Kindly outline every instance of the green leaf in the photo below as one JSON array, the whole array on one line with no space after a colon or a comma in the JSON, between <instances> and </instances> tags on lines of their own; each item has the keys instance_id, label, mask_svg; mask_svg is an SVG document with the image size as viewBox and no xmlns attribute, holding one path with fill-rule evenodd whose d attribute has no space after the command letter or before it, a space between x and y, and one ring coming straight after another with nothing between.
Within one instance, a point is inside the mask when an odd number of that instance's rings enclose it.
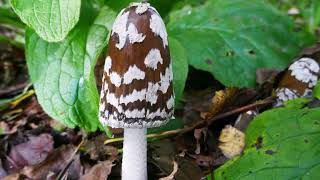
<instances>
[{"instance_id":1,"label":"green leaf","mask_svg":"<svg viewBox=\"0 0 320 180\"><path fill-rule=\"evenodd\" d=\"M313 96L318 99L320 99L320 80L318 80L316 85L313 90Z\"/></svg>"},{"instance_id":2,"label":"green leaf","mask_svg":"<svg viewBox=\"0 0 320 180\"><path fill-rule=\"evenodd\" d=\"M94 8L83 2L82 9L81 19L77 25L62 42L56 43L50 43L43 40L32 30L28 29L26 33L26 51L27 63L30 75L36 91L37 97L44 110L51 116L56 119L71 127L79 126L88 131L95 131L99 125L98 118L98 109L99 97L96 86L94 75L94 67L98 57L106 45L111 24L116 14L107 7L102 8L100 14L96 15Z\"/></svg>"},{"instance_id":3,"label":"green leaf","mask_svg":"<svg viewBox=\"0 0 320 180\"><path fill-rule=\"evenodd\" d=\"M256 69L261 68L270 68L281 69L285 68L296 55L307 40L300 39L300 34L294 31L293 24L290 19L269 5L257 0L253 0L249 1L245 0L210 0L205 4L195 8L189 7L173 12L170 16L168 27L169 36L177 39L186 50L188 54L189 63L197 69L208 71L218 80L226 86L247 87L251 87L255 86L255 79Z\"/></svg>"},{"instance_id":4,"label":"green leaf","mask_svg":"<svg viewBox=\"0 0 320 180\"><path fill-rule=\"evenodd\" d=\"M11 8L4 5L2 6L4 7L0 7L0 24L3 24L12 25L19 28L24 28L25 25L21 22L19 18L11 9Z\"/></svg>"},{"instance_id":5,"label":"green leaf","mask_svg":"<svg viewBox=\"0 0 320 180\"><path fill-rule=\"evenodd\" d=\"M174 81L173 80L176 103L180 100L183 94L184 88L188 73L188 65L187 54L185 50L178 41L173 38L169 38L169 44L171 55L173 69L173 73Z\"/></svg>"},{"instance_id":6,"label":"green leaf","mask_svg":"<svg viewBox=\"0 0 320 180\"><path fill-rule=\"evenodd\" d=\"M120 12L121 9L122 11L122 9L127 7L130 3L135 2L140 2L143 0L124 0L118 1L110 0L106 0L105 4L115 11L116 12Z\"/></svg>"},{"instance_id":7,"label":"green leaf","mask_svg":"<svg viewBox=\"0 0 320 180\"><path fill-rule=\"evenodd\" d=\"M319 171L320 165L320 146L319 142L320 136L320 108L310 109L289 108L286 107L282 108L277 108L263 113L257 117L250 125L246 132L246 149L243 155L228 162L215 171L215 179L274 179L319 179L320 175Z\"/></svg>"},{"instance_id":8,"label":"green leaf","mask_svg":"<svg viewBox=\"0 0 320 180\"><path fill-rule=\"evenodd\" d=\"M75 26L79 19L80 12L81 0L33 0L31 3L30 0L11 0L11 4L15 12L16 12L23 22L36 31L37 34L43 39L50 42L55 42L63 40L67 35L71 29Z\"/></svg>"},{"instance_id":9,"label":"green leaf","mask_svg":"<svg viewBox=\"0 0 320 180\"><path fill-rule=\"evenodd\" d=\"M302 108L306 106L306 105L310 100L310 98L304 97L300 97L302 98L298 98L294 99L284 102L285 107L290 108Z\"/></svg>"}]
</instances>

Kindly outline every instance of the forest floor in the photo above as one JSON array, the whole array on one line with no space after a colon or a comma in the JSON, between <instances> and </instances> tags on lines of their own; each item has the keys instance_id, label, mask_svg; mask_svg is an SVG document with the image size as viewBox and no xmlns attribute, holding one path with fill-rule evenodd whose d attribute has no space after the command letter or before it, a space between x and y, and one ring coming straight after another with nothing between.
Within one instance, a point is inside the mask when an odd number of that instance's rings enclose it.
<instances>
[{"instance_id":1,"label":"forest floor","mask_svg":"<svg viewBox=\"0 0 320 180\"><path fill-rule=\"evenodd\" d=\"M120 179L122 143L121 141L106 143L107 137L104 132L87 133L78 129L70 129L48 116L42 109L38 102L28 75L23 50L7 44L0 44L0 79L4 79L0 83L0 132L0 177L6 177L3 179L19 179L23 178L36 179L107 179ZM148 171L150 179L158 179L162 177L169 179L173 175L178 179L201 179L225 162L227 159L218 148L220 131L225 125L234 123L239 114L251 109L260 110L269 107L274 102L266 97L266 88L262 91L251 89L230 89L216 93L216 98L213 98L217 90L221 90L223 86L212 78L210 74L191 69L190 73L195 75L189 77L184 98L176 111L177 119L172 122L169 130L162 129L161 132L151 132L154 136L148 143ZM97 80L101 75L103 64L103 58L100 58L96 70ZM116 137L122 137L122 129L112 129ZM256 104L256 100L265 98L267 99ZM208 87L208 82L213 82ZM215 108L211 107L215 102ZM202 82L197 79L204 79Z\"/></svg>"}]
</instances>

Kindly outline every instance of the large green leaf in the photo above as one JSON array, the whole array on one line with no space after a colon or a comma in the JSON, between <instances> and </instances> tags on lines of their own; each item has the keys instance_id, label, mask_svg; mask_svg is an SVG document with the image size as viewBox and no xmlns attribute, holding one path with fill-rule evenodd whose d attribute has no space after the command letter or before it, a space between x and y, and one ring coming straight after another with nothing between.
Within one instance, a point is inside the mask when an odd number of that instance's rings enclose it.
<instances>
[{"instance_id":1,"label":"large green leaf","mask_svg":"<svg viewBox=\"0 0 320 180\"><path fill-rule=\"evenodd\" d=\"M63 40L67 35L71 29L75 26L79 19L80 12L81 0L26 0L11 0L11 4L14 10L18 15L22 21L35 30L38 35L45 40L51 42L55 42Z\"/></svg>"},{"instance_id":2,"label":"large green leaf","mask_svg":"<svg viewBox=\"0 0 320 180\"><path fill-rule=\"evenodd\" d=\"M41 39L33 30L29 29L26 34L26 49L27 63L30 75L35 88L38 99L43 108L49 115L70 127L79 126L89 131L96 131L98 124L98 104L99 100L94 75L94 68L97 58L107 43L107 38L115 13L106 7L102 8L99 15L97 17L93 7L83 3L82 10L81 19L77 25L69 34L64 41L57 43L50 43Z\"/></svg>"},{"instance_id":3,"label":"large green leaf","mask_svg":"<svg viewBox=\"0 0 320 180\"><path fill-rule=\"evenodd\" d=\"M319 141L320 137L320 108L312 109L300 109L297 107L291 106L267 111L258 116L250 125L246 133L246 150L242 156L231 160L215 171L215 179L219 180L222 179L260 179L320 179L320 145Z\"/></svg>"},{"instance_id":4,"label":"large green leaf","mask_svg":"<svg viewBox=\"0 0 320 180\"><path fill-rule=\"evenodd\" d=\"M298 33L293 31L293 25L289 18L283 15L275 9L259 0L210 0L205 4L196 8L186 7L181 10L173 12L170 16L168 27L169 36L173 37L179 41L186 50L188 54L189 63L197 69L208 71L215 76L215 78L227 86L248 87L255 86L255 76L257 68L271 68L282 69L286 67L302 47L304 40L299 39Z\"/></svg>"},{"instance_id":5,"label":"large green leaf","mask_svg":"<svg viewBox=\"0 0 320 180\"><path fill-rule=\"evenodd\" d=\"M176 100L176 102L180 100L183 94L184 88L188 73L188 63L187 54L185 51L185 50L178 41L173 38L169 38L169 44L172 62L173 68L173 75L174 79L173 83L174 85L174 89Z\"/></svg>"},{"instance_id":6,"label":"large green leaf","mask_svg":"<svg viewBox=\"0 0 320 180\"><path fill-rule=\"evenodd\" d=\"M313 90L313 96L318 99L320 99L320 80L318 80L316 85Z\"/></svg>"},{"instance_id":7,"label":"large green leaf","mask_svg":"<svg viewBox=\"0 0 320 180\"><path fill-rule=\"evenodd\" d=\"M0 7L0 23L3 24L13 25L19 28L23 28L24 26L24 25L20 20L18 16L14 13L10 7L3 5L3 7Z\"/></svg>"}]
</instances>

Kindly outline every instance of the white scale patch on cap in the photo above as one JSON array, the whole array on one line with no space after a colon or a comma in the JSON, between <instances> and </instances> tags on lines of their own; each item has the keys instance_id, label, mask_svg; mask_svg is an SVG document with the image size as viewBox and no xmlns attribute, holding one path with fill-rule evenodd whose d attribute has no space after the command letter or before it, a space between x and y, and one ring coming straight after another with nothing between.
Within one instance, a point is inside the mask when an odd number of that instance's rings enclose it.
<instances>
[{"instance_id":1,"label":"white scale patch on cap","mask_svg":"<svg viewBox=\"0 0 320 180\"><path fill-rule=\"evenodd\" d=\"M154 33L159 36L161 37L159 38L161 38L163 42L163 47L168 46L167 34L166 30L165 25L161 17L157 14L153 14L151 15L150 24L150 28L152 31Z\"/></svg>"},{"instance_id":2,"label":"white scale patch on cap","mask_svg":"<svg viewBox=\"0 0 320 180\"><path fill-rule=\"evenodd\" d=\"M164 75L163 76L161 72L160 77L160 83L161 85L160 90L163 92L161 93L166 93L170 85L173 78L172 67L171 63L169 66L170 67L167 67Z\"/></svg>"},{"instance_id":3,"label":"white scale patch on cap","mask_svg":"<svg viewBox=\"0 0 320 180\"><path fill-rule=\"evenodd\" d=\"M127 72L124 74L123 79L123 83L125 84L129 84L135 79L139 80L143 80L145 77L145 72L141 70L135 65L131 66L130 66Z\"/></svg>"},{"instance_id":4,"label":"white scale patch on cap","mask_svg":"<svg viewBox=\"0 0 320 180\"><path fill-rule=\"evenodd\" d=\"M121 105L120 107L119 98L116 97L114 93L107 92L106 99L107 99L107 103L108 103L115 107L119 113L122 113L123 111L123 109Z\"/></svg>"},{"instance_id":5,"label":"white scale patch on cap","mask_svg":"<svg viewBox=\"0 0 320 180\"><path fill-rule=\"evenodd\" d=\"M174 99L173 95L167 100L166 104L168 109L170 109L174 107Z\"/></svg>"},{"instance_id":6,"label":"white scale patch on cap","mask_svg":"<svg viewBox=\"0 0 320 180\"><path fill-rule=\"evenodd\" d=\"M151 105L155 104L157 101L158 97L157 92L159 89L159 84L157 83L153 84L155 83L150 82L149 81L147 90L146 95L146 101L151 103Z\"/></svg>"},{"instance_id":7,"label":"white scale patch on cap","mask_svg":"<svg viewBox=\"0 0 320 180\"><path fill-rule=\"evenodd\" d=\"M134 66L130 66L127 72L121 77L118 73L114 72L112 72L109 74L111 83L118 87L122 84L122 81L125 84L130 84L134 79L141 80L145 78L145 72L141 70L135 65ZM111 68L111 65L110 66Z\"/></svg>"},{"instance_id":8,"label":"white scale patch on cap","mask_svg":"<svg viewBox=\"0 0 320 180\"><path fill-rule=\"evenodd\" d=\"M115 85L117 87L119 87L121 85L121 81L122 79L119 74L115 73L117 72L113 72L111 73L110 74L110 79L111 83Z\"/></svg>"},{"instance_id":9,"label":"white scale patch on cap","mask_svg":"<svg viewBox=\"0 0 320 180\"><path fill-rule=\"evenodd\" d=\"M320 70L318 63L314 60L310 58L302 58L290 65L289 70L291 70L291 76L293 76L298 80L304 83L307 83L309 88L311 88L315 86L317 82L318 78L319 68Z\"/></svg>"},{"instance_id":10,"label":"white scale patch on cap","mask_svg":"<svg viewBox=\"0 0 320 180\"><path fill-rule=\"evenodd\" d=\"M106 74L109 75L109 72L111 68L112 64L112 58L111 60L110 56L108 56L105 61L104 68L104 72L108 73Z\"/></svg>"},{"instance_id":11,"label":"white scale patch on cap","mask_svg":"<svg viewBox=\"0 0 320 180\"><path fill-rule=\"evenodd\" d=\"M158 127L162 125L167 123L170 119L169 117L167 120L156 120L147 122L145 121L137 122L129 124L122 121L117 121L119 120L115 119L113 115L110 115L109 119L107 120L105 125L107 125L113 128L117 128L121 127L128 128L145 128Z\"/></svg>"},{"instance_id":12,"label":"white scale patch on cap","mask_svg":"<svg viewBox=\"0 0 320 180\"><path fill-rule=\"evenodd\" d=\"M290 100L295 99L299 97L298 94L299 93L295 90L287 88L280 88L276 89L276 94L277 100L275 101L277 101L275 105L276 107L279 106L283 105L283 102Z\"/></svg>"},{"instance_id":13,"label":"white scale patch on cap","mask_svg":"<svg viewBox=\"0 0 320 180\"><path fill-rule=\"evenodd\" d=\"M128 29L127 33L129 38L129 42L132 44L136 43L137 42L142 42L145 38L146 36L141 33L138 33L138 31L136 27L133 23L130 23Z\"/></svg>"},{"instance_id":14,"label":"white scale patch on cap","mask_svg":"<svg viewBox=\"0 0 320 180\"><path fill-rule=\"evenodd\" d=\"M146 67L151 68L154 70L158 69L157 68L157 64L159 63L162 64L163 62L163 60L161 56L160 50L158 49L152 48L154 49L151 49L145 58L144 62L146 66Z\"/></svg>"},{"instance_id":15,"label":"white scale patch on cap","mask_svg":"<svg viewBox=\"0 0 320 180\"><path fill-rule=\"evenodd\" d=\"M145 118L146 114L145 113L145 109L140 110L136 109L132 110L133 111L129 110L126 110L125 113L126 118Z\"/></svg>"},{"instance_id":16,"label":"white scale patch on cap","mask_svg":"<svg viewBox=\"0 0 320 180\"><path fill-rule=\"evenodd\" d=\"M123 127L123 122L118 121L117 117L116 119L117 115L114 111L114 113L109 115L107 122L106 120L107 125L114 128Z\"/></svg>"},{"instance_id":17,"label":"white scale patch on cap","mask_svg":"<svg viewBox=\"0 0 320 180\"><path fill-rule=\"evenodd\" d=\"M164 110L166 109L162 109L162 111L159 107L157 110L158 111L152 112L151 113L148 109L147 112L147 118L150 119L154 119L155 117L159 117L164 118L168 117L168 115L166 111Z\"/></svg>"},{"instance_id":18,"label":"white scale patch on cap","mask_svg":"<svg viewBox=\"0 0 320 180\"><path fill-rule=\"evenodd\" d=\"M136 6L136 11L135 9L136 14L142 14L147 11L150 6L150 4L148 3L134 2L135 3L131 3L130 6L131 7Z\"/></svg>"},{"instance_id":19,"label":"white scale patch on cap","mask_svg":"<svg viewBox=\"0 0 320 180\"><path fill-rule=\"evenodd\" d=\"M129 103L134 102L139 100L142 101L145 99L146 99L146 89L143 89L139 91L135 90L133 90L133 92L125 96L121 95L120 98L120 103L122 103L126 105Z\"/></svg>"},{"instance_id":20,"label":"white scale patch on cap","mask_svg":"<svg viewBox=\"0 0 320 180\"><path fill-rule=\"evenodd\" d=\"M111 56L108 56L105 61L104 68L104 72L109 76L110 73L109 72L111 68L111 65L112 61L110 57ZM105 82L106 77L104 73L103 75L102 82L104 82L106 85L106 80ZM106 88L102 89L103 93L106 89L104 89Z\"/></svg>"},{"instance_id":21,"label":"white scale patch on cap","mask_svg":"<svg viewBox=\"0 0 320 180\"><path fill-rule=\"evenodd\" d=\"M117 17L113 25L112 30L112 36L114 33L118 34L119 41L115 46L119 49L121 50L124 46L125 45L127 36L128 36L130 43L141 42L145 39L145 35L141 34L143 33L138 33L138 31L134 24L130 23L127 30L127 25L128 21L129 11L124 13L122 12L125 10L122 10Z\"/></svg>"},{"instance_id":22,"label":"white scale patch on cap","mask_svg":"<svg viewBox=\"0 0 320 180\"><path fill-rule=\"evenodd\" d=\"M99 120L103 126L108 126L109 124L108 120L109 121L108 119L101 116L99 116ZM107 117L107 116L106 115L106 117Z\"/></svg>"},{"instance_id":23,"label":"white scale patch on cap","mask_svg":"<svg viewBox=\"0 0 320 180\"><path fill-rule=\"evenodd\" d=\"M303 96L304 97L312 97L313 91L312 89L307 89L309 88L305 89Z\"/></svg>"},{"instance_id":24,"label":"white scale patch on cap","mask_svg":"<svg viewBox=\"0 0 320 180\"><path fill-rule=\"evenodd\" d=\"M112 36L115 33L119 34L118 35L119 41L120 42L116 44L116 47L119 49L123 48L123 47L125 44L127 33L126 29L129 13L130 12L127 12L123 13L124 10L122 10L117 17L114 22L112 29Z\"/></svg>"}]
</instances>

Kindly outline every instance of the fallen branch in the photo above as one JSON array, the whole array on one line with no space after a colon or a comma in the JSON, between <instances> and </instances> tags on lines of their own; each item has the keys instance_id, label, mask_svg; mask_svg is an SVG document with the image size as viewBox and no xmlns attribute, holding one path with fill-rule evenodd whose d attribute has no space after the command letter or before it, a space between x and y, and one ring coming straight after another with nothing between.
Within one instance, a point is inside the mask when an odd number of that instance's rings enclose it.
<instances>
[{"instance_id":1,"label":"fallen branch","mask_svg":"<svg viewBox=\"0 0 320 180\"><path fill-rule=\"evenodd\" d=\"M257 101L254 103L238 108L235 109L218 115L213 117L210 117L206 120L200 121L196 123L189 127L183 128L181 132L182 134L188 132L192 131L194 129L200 128L204 126L209 126L214 122L217 120L228 117L229 116L241 113L250 110L267 106L268 105L270 105L274 103L274 99L273 97L269 97L263 100Z\"/></svg>"}]
</instances>

